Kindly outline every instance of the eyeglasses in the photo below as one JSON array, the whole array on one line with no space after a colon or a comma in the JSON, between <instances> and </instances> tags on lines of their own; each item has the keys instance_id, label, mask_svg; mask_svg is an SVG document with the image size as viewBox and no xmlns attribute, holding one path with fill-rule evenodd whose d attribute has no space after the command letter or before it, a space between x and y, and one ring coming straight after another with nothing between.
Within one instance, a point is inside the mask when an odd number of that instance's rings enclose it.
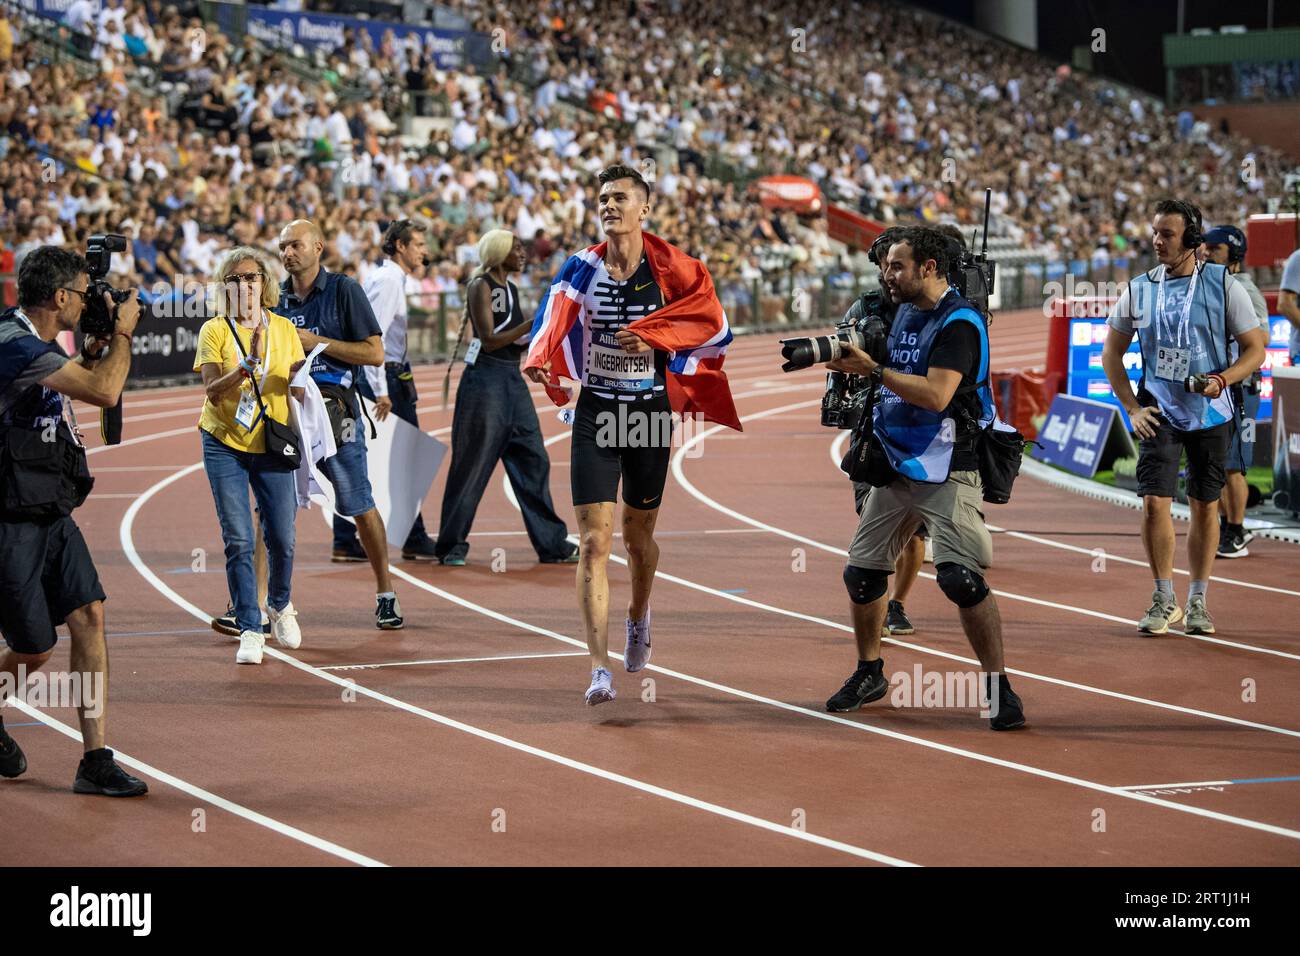
<instances>
[{"instance_id":1,"label":"eyeglasses","mask_svg":"<svg viewBox=\"0 0 1300 956\"><path fill-rule=\"evenodd\" d=\"M242 283L248 285L253 285L262 280L262 274L259 272L251 272L249 273L231 274L227 276L227 281L230 282Z\"/></svg>"},{"instance_id":2,"label":"eyeglasses","mask_svg":"<svg viewBox=\"0 0 1300 956\"><path fill-rule=\"evenodd\" d=\"M73 288L67 287L59 287L64 291L66 291L78 294L84 302L87 297L87 292L82 290L78 290Z\"/></svg>"}]
</instances>

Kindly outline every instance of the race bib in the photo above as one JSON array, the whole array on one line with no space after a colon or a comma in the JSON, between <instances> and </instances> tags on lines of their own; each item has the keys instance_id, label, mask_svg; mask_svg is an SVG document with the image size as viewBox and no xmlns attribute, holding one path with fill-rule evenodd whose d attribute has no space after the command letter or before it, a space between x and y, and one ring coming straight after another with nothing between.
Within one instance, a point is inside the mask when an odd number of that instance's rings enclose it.
<instances>
[{"instance_id":1,"label":"race bib","mask_svg":"<svg viewBox=\"0 0 1300 956\"><path fill-rule=\"evenodd\" d=\"M615 392L639 392L652 390L654 384L654 350L634 354L626 352L618 346L613 334L593 337L587 365L587 386Z\"/></svg>"},{"instance_id":2,"label":"race bib","mask_svg":"<svg viewBox=\"0 0 1300 956\"><path fill-rule=\"evenodd\" d=\"M1157 358L1155 374L1157 378L1169 381L1183 382L1188 376L1190 369L1191 350L1186 348L1176 348L1164 346L1157 346Z\"/></svg>"}]
</instances>

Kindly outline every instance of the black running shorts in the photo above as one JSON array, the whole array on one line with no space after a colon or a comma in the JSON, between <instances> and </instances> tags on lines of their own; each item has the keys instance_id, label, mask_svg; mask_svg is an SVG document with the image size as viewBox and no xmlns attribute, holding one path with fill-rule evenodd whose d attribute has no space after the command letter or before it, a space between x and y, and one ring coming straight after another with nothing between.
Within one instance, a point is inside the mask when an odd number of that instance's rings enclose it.
<instances>
[{"instance_id":1,"label":"black running shorts","mask_svg":"<svg viewBox=\"0 0 1300 956\"><path fill-rule=\"evenodd\" d=\"M1184 449L1187 454L1187 497L1203 501L1217 501L1226 480L1225 463L1228 454L1233 423L1229 422L1212 428L1193 431L1174 429L1161 414L1156 435L1150 439L1141 439L1139 446L1139 457L1136 471L1139 495L1172 498L1176 493L1181 459Z\"/></svg>"},{"instance_id":2,"label":"black running shorts","mask_svg":"<svg viewBox=\"0 0 1300 956\"><path fill-rule=\"evenodd\" d=\"M55 628L64 622L68 614L83 606L106 598L83 536L71 517L62 517L50 523L17 522L0 524L0 633L10 648L18 654L38 655L51 650L57 641Z\"/></svg>"},{"instance_id":3,"label":"black running shorts","mask_svg":"<svg viewBox=\"0 0 1300 956\"><path fill-rule=\"evenodd\" d=\"M628 507L652 511L660 506L667 476L673 434L670 404L665 392L655 397L628 402L603 399L584 389L579 395L573 426L571 469L571 489L574 506L616 501L620 477L623 485L623 500Z\"/></svg>"}]
</instances>

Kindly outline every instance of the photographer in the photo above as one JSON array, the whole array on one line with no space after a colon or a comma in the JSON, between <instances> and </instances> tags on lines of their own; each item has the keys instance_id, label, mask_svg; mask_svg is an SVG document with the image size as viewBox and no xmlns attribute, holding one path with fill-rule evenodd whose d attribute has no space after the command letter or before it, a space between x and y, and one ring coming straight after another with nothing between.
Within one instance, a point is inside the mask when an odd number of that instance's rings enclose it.
<instances>
[{"instance_id":1,"label":"photographer","mask_svg":"<svg viewBox=\"0 0 1300 956\"><path fill-rule=\"evenodd\" d=\"M1196 250L1203 240L1201 214L1193 204L1175 198L1157 202L1151 224L1157 267L1132 279L1112 310L1102 360L1109 383L1140 441L1137 476L1144 512L1142 540L1155 581L1152 603L1137 625L1140 632L1161 635L1186 617L1185 630L1192 635L1216 633L1207 607L1208 580L1217 545L1217 506L1225 481L1225 465L1233 427L1234 405L1230 387L1248 379L1263 363L1267 338L1258 322L1248 292L1221 264L1196 265ZM1187 607L1179 607L1173 587L1174 532L1171 511L1184 450L1187 455L1187 495L1191 516L1187 546L1191 580ZM1142 350L1142 378L1135 396L1122 359L1136 333ZM1231 359L1231 339L1239 345L1239 358Z\"/></svg>"},{"instance_id":2,"label":"photographer","mask_svg":"<svg viewBox=\"0 0 1300 956\"><path fill-rule=\"evenodd\" d=\"M846 347L847 355L827 366L833 370L868 376L881 390L871 427L871 492L862 511L843 576L850 595L859 662L856 670L827 704L828 711L852 711L885 695L889 687L880 653L887 581L907 540L923 520L933 536L937 582L947 598L958 606L962 627L984 670L983 678L994 730L1014 729L1025 724L1021 702L1009 685L1004 670L1000 618L996 602L981 573L992 560L992 541L981 516L981 488L974 438L995 418L991 393L986 382L989 362L988 341L983 316L948 283L952 241L931 228L907 228L896 238L886 258L885 281L890 297L899 305L888 340L888 362L882 366L855 345Z\"/></svg>"},{"instance_id":3,"label":"photographer","mask_svg":"<svg viewBox=\"0 0 1300 956\"><path fill-rule=\"evenodd\" d=\"M905 613L905 603L924 561L926 527L922 522L904 546L896 564L892 598L888 600L884 631L901 636L914 634L916 630ZM882 278L878 292L864 294L853 303L839 323L839 327L858 327L864 322L877 317L888 330L898 310L883 279L885 262L891 245L903 231L903 227L888 228L873 242L868 254L868 259L880 269ZM828 378L828 395L844 395L843 404L837 403L833 422L824 415L823 424L852 430L865 410L874 408L880 386L873 386L867 378L832 370ZM872 486L866 482L853 481L855 512L860 516Z\"/></svg>"},{"instance_id":4,"label":"photographer","mask_svg":"<svg viewBox=\"0 0 1300 956\"><path fill-rule=\"evenodd\" d=\"M93 483L67 396L105 409L117 403L129 370L132 335L139 317L139 304L134 294L116 308L107 292L104 297L109 316L116 310L116 326L109 338L87 340L78 358L70 360L54 340L60 332L74 330L85 309L90 281L85 258L52 245L31 251L18 271L19 306L0 315L0 630L8 647L0 654L0 672L13 678L36 670L48 660L56 643L56 626L67 623L71 638L70 668L98 690L99 701L90 707L85 693L78 708L85 751L72 787L78 793L125 797L146 794L146 784L122 771L105 745L107 662L103 608L105 595L82 534L70 515L86 498ZM26 771L25 755L0 724L0 776L15 777Z\"/></svg>"}]
</instances>

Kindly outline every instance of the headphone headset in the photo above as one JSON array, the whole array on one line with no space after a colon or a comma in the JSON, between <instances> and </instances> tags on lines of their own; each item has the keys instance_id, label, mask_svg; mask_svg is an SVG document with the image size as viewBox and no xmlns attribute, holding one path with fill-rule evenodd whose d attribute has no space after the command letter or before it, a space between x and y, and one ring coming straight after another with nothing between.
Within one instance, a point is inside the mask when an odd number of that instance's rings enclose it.
<instances>
[{"instance_id":1,"label":"headphone headset","mask_svg":"<svg viewBox=\"0 0 1300 956\"><path fill-rule=\"evenodd\" d=\"M1203 243L1202 215L1199 209L1192 203L1179 199L1174 199L1169 201L1183 217L1185 221L1185 229L1182 235L1182 245L1185 250L1194 250Z\"/></svg>"}]
</instances>

